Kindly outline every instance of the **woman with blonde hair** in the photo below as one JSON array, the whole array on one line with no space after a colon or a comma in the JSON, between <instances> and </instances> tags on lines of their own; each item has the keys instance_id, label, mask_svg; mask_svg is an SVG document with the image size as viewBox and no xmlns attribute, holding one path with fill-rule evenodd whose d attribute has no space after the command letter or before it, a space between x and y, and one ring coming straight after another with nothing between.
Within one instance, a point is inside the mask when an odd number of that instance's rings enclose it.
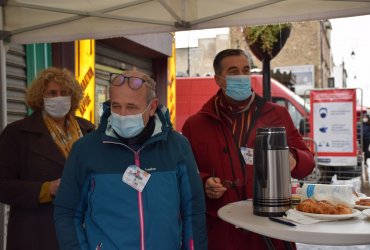
<instances>
[{"instance_id":1,"label":"woman with blonde hair","mask_svg":"<svg viewBox=\"0 0 370 250\"><path fill-rule=\"evenodd\" d=\"M31 115L23 119L9 124L0 135L0 202L10 205L7 239L7 249L49 250L58 248L53 219L53 200L57 192L65 161L71 149L73 143L85 134L94 130L94 125L84 119L74 115L83 96L83 91L69 70L52 67L41 71L28 89L26 95L26 104L34 111Z\"/></svg>"}]
</instances>

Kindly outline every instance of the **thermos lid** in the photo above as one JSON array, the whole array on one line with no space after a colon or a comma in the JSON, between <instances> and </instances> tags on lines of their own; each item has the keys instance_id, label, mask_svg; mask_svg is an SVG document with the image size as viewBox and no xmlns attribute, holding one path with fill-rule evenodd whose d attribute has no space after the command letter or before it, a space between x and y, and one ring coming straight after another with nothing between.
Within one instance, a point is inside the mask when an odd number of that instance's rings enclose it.
<instances>
[{"instance_id":1,"label":"thermos lid","mask_svg":"<svg viewBox=\"0 0 370 250\"><path fill-rule=\"evenodd\" d=\"M281 133L285 134L286 132L285 127L264 127L262 128L258 128L257 130L257 134L277 134Z\"/></svg>"},{"instance_id":2,"label":"thermos lid","mask_svg":"<svg viewBox=\"0 0 370 250\"><path fill-rule=\"evenodd\" d=\"M286 131L284 127L265 127L263 128L258 128L257 131L256 138L257 140L261 140L262 144L261 142L262 149L269 150L269 149L276 150L288 149L287 141L286 136Z\"/></svg>"}]
</instances>

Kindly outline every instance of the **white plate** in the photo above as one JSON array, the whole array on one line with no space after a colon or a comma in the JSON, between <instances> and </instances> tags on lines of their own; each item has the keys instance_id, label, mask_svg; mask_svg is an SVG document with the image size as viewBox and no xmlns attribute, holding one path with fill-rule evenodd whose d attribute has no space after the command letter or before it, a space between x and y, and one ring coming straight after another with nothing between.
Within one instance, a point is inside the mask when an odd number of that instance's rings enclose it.
<instances>
[{"instance_id":1,"label":"white plate","mask_svg":"<svg viewBox=\"0 0 370 250\"><path fill-rule=\"evenodd\" d=\"M360 205L358 205L354 203L354 205L353 203L354 208L361 210L368 209L370 209L370 206ZM364 197L359 197L358 200L363 199L370 199L370 197L366 197L366 196Z\"/></svg>"},{"instance_id":2,"label":"white plate","mask_svg":"<svg viewBox=\"0 0 370 250\"><path fill-rule=\"evenodd\" d=\"M298 212L304 215L320 220L343 220L352 218L360 215L361 213L360 211L356 209L352 209L352 214L335 215L325 214L321 214L307 213L296 210Z\"/></svg>"},{"instance_id":3,"label":"white plate","mask_svg":"<svg viewBox=\"0 0 370 250\"><path fill-rule=\"evenodd\" d=\"M370 206L355 205L354 204L354 208L360 210L370 209Z\"/></svg>"},{"instance_id":4,"label":"white plate","mask_svg":"<svg viewBox=\"0 0 370 250\"><path fill-rule=\"evenodd\" d=\"M370 209L365 209L367 210L363 210L362 213L368 217L370 217Z\"/></svg>"}]
</instances>

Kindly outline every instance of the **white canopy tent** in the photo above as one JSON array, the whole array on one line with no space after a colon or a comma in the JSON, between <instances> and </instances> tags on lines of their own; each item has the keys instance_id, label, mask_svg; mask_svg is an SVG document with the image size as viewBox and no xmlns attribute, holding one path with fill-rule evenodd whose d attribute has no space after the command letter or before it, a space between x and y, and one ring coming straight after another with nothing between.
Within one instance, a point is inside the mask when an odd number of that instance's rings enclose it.
<instances>
[{"instance_id":1,"label":"white canopy tent","mask_svg":"<svg viewBox=\"0 0 370 250\"><path fill-rule=\"evenodd\" d=\"M188 30L244 25L249 25L316 20L363 15L370 14L370 0L62 0L0 0L0 124L2 129L7 124L6 117L6 69L5 60L6 50L4 45L8 42L22 44L48 42L63 42L84 39L100 39L152 33L158 33Z\"/></svg>"},{"instance_id":2,"label":"white canopy tent","mask_svg":"<svg viewBox=\"0 0 370 250\"><path fill-rule=\"evenodd\" d=\"M329 19L370 14L370 0L31 0L0 0L0 131L7 125L6 110L6 68L5 61L6 51L5 47L7 42L22 44L48 42L57 42L72 41L82 39L98 39L118 37L141 34L156 33L244 25L253 25L284 22L290 22Z\"/></svg>"},{"instance_id":3,"label":"white canopy tent","mask_svg":"<svg viewBox=\"0 0 370 250\"><path fill-rule=\"evenodd\" d=\"M241 25L248 25L315 20L370 14L370 0L103 0L65 0L61 1L51 0L0 0L3 7L3 29L2 38L9 37L13 43L25 44L29 43L70 41L91 38L98 39L125 36L135 34L170 32L183 30L211 28Z\"/></svg>"}]
</instances>

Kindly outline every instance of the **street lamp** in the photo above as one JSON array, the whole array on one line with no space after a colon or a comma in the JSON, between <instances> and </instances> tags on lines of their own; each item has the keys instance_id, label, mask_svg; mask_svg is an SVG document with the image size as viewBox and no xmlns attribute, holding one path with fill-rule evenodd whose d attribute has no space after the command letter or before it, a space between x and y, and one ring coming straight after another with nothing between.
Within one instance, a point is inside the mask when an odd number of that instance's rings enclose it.
<instances>
[{"instance_id":1,"label":"street lamp","mask_svg":"<svg viewBox=\"0 0 370 250\"><path fill-rule=\"evenodd\" d=\"M353 48L352 51L350 55L351 55L352 62L355 58L355 52ZM357 78L356 71L355 69L354 76L355 81Z\"/></svg>"},{"instance_id":2,"label":"street lamp","mask_svg":"<svg viewBox=\"0 0 370 250\"><path fill-rule=\"evenodd\" d=\"M351 55L352 60L356 59L355 58L355 54L354 50L352 50Z\"/></svg>"}]
</instances>

